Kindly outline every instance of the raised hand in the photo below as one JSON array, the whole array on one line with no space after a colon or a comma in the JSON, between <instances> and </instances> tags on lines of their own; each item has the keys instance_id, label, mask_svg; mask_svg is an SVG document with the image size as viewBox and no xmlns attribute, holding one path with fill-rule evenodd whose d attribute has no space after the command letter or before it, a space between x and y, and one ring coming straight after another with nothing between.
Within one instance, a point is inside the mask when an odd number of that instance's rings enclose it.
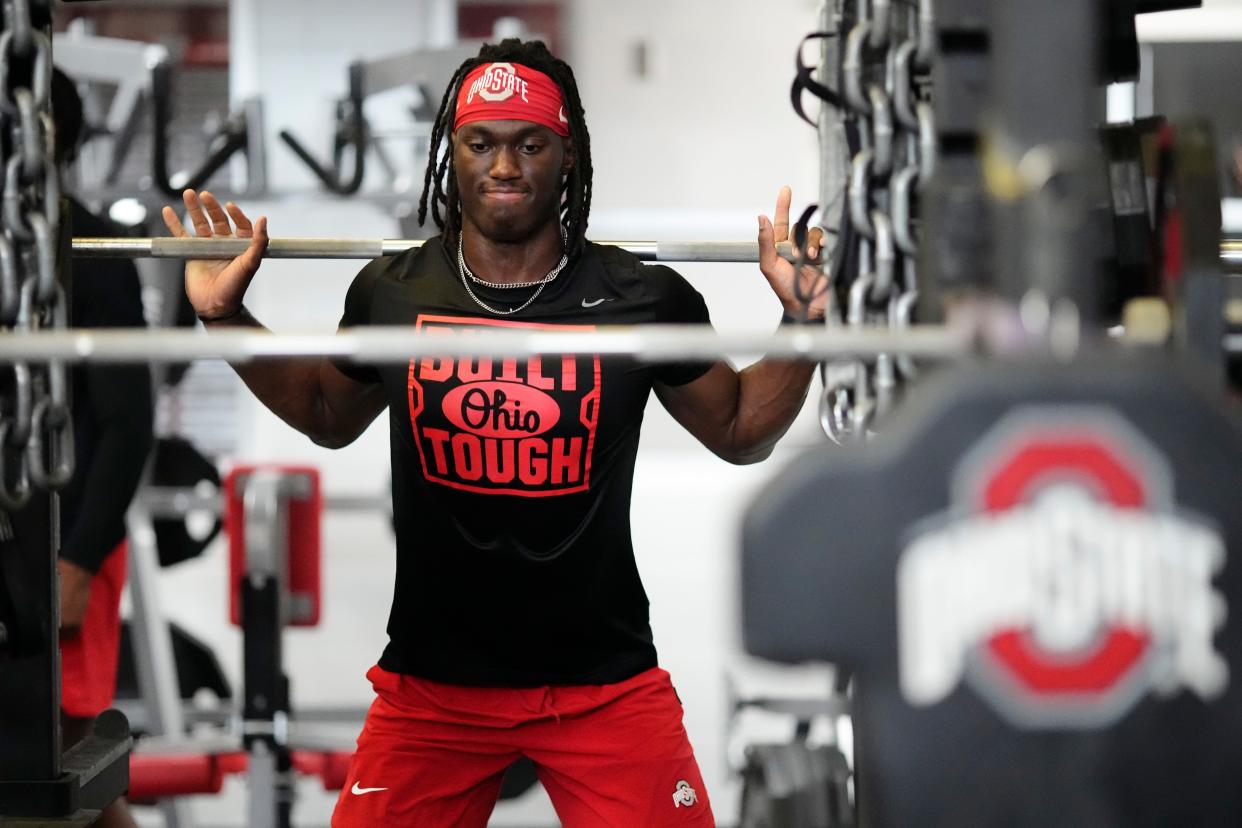
<instances>
[{"instance_id":1,"label":"raised hand","mask_svg":"<svg viewBox=\"0 0 1242 828\"><path fill-rule=\"evenodd\" d=\"M267 217L261 217L253 224L238 206L230 202L222 206L211 193L186 190L183 194L184 203L197 238L249 238L252 242L242 254L231 260L187 260L185 271L185 288L190 302L201 319L208 320L231 317L239 313L246 290L260 265L268 244ZM162 216L170 232L177 237L190 236L171 206L164 206Z\"/></svg>"},{"instance_id":2,"label":"raised hand","mask_svg":"<svg viewBox=\"0 0 1242 828\"><path fill-rule=\"evenodd\" d=\"M817 266L805 265L798 274L794 265L779 255L776 246L780 242L788 241L790 228L789 218L792 195L791 188L783 186L778 195L774 220L760 214L758 235L760 268L788 314L800 318L805 311L808 319L821 319L824 315L828 300L827 278ZM823 231L819 228L812 228L809 234L807 254L813 260L817 260L821 250ZM804 306L799 297L812 297L809 305ZM801 283L795 289L795 278Z\"/></svg>"}]
</instances>

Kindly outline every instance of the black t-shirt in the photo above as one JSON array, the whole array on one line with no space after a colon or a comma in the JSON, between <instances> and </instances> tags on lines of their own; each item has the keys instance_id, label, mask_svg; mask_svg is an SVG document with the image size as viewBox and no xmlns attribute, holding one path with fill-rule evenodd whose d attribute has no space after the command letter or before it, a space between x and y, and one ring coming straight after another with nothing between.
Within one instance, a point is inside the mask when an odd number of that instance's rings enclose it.
<instances>
[{"instance_id":1,"label":"black t-shirt","mask_svg":"<svg viewBox=\"0 0 1242 828\"><path fill-rule=\"evenodd\" d=\"M385 385L390 413L393 504L397 549L396 585L388 629L390 641L379 663L386 669L447 683L488 686L525 686L615 683L656 665L645 595L634 560L629 520L630 495L643 412L654 382L677 386L701 377L710 364L644 364L631 359L569 356L539 359L421 359L389 366L338 365L351 378ZM624 251L592 244L524 311L504 318L483 310L466 294L453 259L438 238L415 250L369 263L357 276L348 293L341 326L402 325L448 337L515 327L581 331L608 324L709 323L704 300L682 277L667 267L645 265ZM478 296L498 309L520 305L532 289L491 290L473 287Z\"/></svg>"}]
</instances>

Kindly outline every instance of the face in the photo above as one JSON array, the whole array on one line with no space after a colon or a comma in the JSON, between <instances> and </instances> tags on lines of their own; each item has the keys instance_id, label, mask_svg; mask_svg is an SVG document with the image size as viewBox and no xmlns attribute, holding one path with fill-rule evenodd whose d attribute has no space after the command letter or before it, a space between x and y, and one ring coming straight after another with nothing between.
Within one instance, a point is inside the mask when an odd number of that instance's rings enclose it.
<instances>
[{"instance_id":1,"label":"face","mask_svg":"<svg viewBox=\"0 0 1242 828\"><path fill-rule=\"evenodd\" d=\"M549 223L559 221L562 182L573 163L571 142L544 126L523 121L479 121L463 125L453 136L453 165L461 198L464 223L473 225L489 239L504 242L516 242L529 238Z\"/></svg>"}]
</instances>

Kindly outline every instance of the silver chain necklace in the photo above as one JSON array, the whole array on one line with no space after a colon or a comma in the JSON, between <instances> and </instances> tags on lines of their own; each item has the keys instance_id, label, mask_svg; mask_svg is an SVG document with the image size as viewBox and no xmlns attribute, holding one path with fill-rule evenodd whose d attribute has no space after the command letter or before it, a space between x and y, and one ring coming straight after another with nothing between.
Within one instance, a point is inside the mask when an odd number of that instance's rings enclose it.
<instances>
[{"instance_id":1,"label":"silver chain necklace","mask_svg":"<svg viewBox=\"0 0 1242 828\"><path fill-rule=\"evenodd\" d=\"M492 283L478 278L469 269L464 260L463 241L460 234L457 255L460 278L467 293L478 306L495 315L510 315L522 311L534 302L543 291L547 284L554 280L568 263L568 252L564 253L556 267L540 280L530 282L507 284ZM471 281L482 286L497 289L507 289L537 287L536 291L521 305L506 311L495 308L482 301L474 292L470 285ZM562 239L565 240L565 233L562 229Z\"/></svg>"}]
</instances>

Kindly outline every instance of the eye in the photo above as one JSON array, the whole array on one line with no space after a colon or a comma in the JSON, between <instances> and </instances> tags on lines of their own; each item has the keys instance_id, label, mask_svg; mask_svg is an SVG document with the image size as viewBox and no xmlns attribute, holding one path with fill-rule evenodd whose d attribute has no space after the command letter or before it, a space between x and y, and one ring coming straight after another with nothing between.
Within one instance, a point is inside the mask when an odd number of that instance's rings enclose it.
<instances>
[{"instance_id":1,"label":"eye","mask_svg":"<svg viewBox=\"0 0 1242 828\"><path fill-rule=\"evenodd\" d=\"M474 153L481 153L485 152L489 149L489 145L487 143L480 141L472 141L467 143L467 147Z\"/></svg>"},{"instance_id":2,"label":"eye","mask_svg":"<svg viewBox=\"0 0 1242 828\"><path fill-rule=\"evenodd\" d=\"M532 155L537 153L542 150L543 146L542 144L534 143L529 143L520 145L519 150L525 154Z\"/></svg>"}]
</instances>

